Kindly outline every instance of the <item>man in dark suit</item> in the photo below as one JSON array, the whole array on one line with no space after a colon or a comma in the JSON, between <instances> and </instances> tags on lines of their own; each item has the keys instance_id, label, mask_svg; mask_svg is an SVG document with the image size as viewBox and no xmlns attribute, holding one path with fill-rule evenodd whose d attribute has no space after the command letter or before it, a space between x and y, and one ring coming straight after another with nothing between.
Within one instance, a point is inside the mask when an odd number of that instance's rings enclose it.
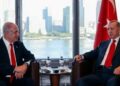
<instances>
[{"instance_id":1,"label":"man in dark suit","mask_svg":"<svg viewBox=\"0 0 120 86\"><path fill-rule=\"evenodd\" d=\"M0 86L7 86L5 82L4 81L0 81Z\"/></svg>"},{"instance_id":2,"label":"man in dark suit","mask_svg":"<svg viewBox=\"0 0 120 86\"><path fill-rule=\"evenodd\" d=\"M0 40L0 73L1 79L7 83L8 84L12 86L35 86L32 84L34 84L31 78L26 77L25 74L30 64L30 62L34 60L35 59L33 54L31 54L31 52L26 49L23 43L18 40L19 36L19 30L17 25L11 22L6 22L3 27L3 36Z\"/></svg>"},{"instance_id":3,"label":"man in dark suit","mask_svg":"<svg viewBox=\"0 0 120 86\"><path fill-rule=\"evenodd\" d=\"M81 63L84 60L96 60L95 68L95 72L92 74L86 76L79 79L76 85L77 86L96 86L100 85L107 86L119 86L119 80L120 78L118 77L120 74L120 35L119 37L120 29L120 23L116 21L111 21L108 26L108 34L111 39L103 42L95 49L91 51L81 55L76 55L75 58L76 61Z\"/></svg>"}]
</instances>

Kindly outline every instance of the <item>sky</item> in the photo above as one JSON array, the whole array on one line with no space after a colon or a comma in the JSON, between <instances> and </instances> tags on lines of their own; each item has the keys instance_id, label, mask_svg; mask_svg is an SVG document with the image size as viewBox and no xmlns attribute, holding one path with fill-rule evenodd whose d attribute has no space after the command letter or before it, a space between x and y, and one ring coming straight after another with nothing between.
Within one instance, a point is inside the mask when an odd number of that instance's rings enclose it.
<instances>
[{"instance_id":1,"label":"sky","mask_svg":"<svg viewBox=\"0 0 120 86\"><path fill-rule=\"evenodd\" d=\"M45 7L48 7L49 9L49 16L52 16L53 20L54 21L55 21L59 24L61 24L60 20L61 22L63 18L62 19L63 14L62 9L64 9L60 7L71 6L72 4L72 0L22 0L23 4L23 20L28 16L35 18L34 20L35 22L35 20L39 22L39 21L35 19L37 19L41 20L41 24L42 24L44 28L44 24L42 11ZM86 26L88 25L89 21L96 21L96 17L95 19L96 13L96 5L98 0L83 0L83 4L85 9L85 22ZM0 17L1 19L3 15L2 11L3 13L3 10L7 9L12 10L10 9L15 10L14 8L14 4L15 0L0 0ZM118 19L120 22L120 9L119 11L120 5L120 0L116 0L116 5L117 9Z\"/></svg>"},{"instance_id":2,"label":"sky","mask_svg":"<svg viewBox=\"0 0 120 86\"><path fill-rule=\"evenodd\" d=\"M61 12L63 8L60 7L64 7L71 4L70 1L71 0L30 0L32 1L28 0L23 0L23 5L24 11L23 9L24 13L23 11L24 14L22 15L26 15L27 17L27 15L34 16L40 16L42 12L41 13L42 9L46 9L44 8L49 7L49 15L54 17L52 18L55 19L61 19L62 12ZM29 5L28 3L29 1Z\"/></svg>"}]
</instances>

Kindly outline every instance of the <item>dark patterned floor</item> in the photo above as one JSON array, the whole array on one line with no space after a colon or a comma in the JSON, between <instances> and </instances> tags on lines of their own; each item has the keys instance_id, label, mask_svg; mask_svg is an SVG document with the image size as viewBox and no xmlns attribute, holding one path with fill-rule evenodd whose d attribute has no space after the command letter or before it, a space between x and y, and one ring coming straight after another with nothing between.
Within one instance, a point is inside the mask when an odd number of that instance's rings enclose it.
<instances>
[{"instance_id":1,"label":"dark patterned floor","mask_svg":"<svg viewBox=\"0 0 120 86\"><path fill-rule=\"evenodd\" d=\"M64 75L60 77L60 86L71 86L70 83L70 76L68 75ZM45 75L41 75L40 80L40 86L51 86L50 83L50 81L49 76Z\"/></svg>"}]
</instances>

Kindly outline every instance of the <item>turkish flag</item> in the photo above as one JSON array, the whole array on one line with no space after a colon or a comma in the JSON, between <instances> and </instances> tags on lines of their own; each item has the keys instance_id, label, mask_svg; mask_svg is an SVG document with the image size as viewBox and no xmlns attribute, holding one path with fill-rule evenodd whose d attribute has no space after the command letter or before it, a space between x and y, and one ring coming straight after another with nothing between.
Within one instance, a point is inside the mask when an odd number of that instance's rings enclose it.
<instances>
[{"instance_id":1,"label":"turkish flag","mask_svg":"<svg viewBox=\"0 0 120 86\"><path fill-rule=\"evenodd\" d=\"M94 48L98 47L101 42L109 39L109 37L107 31L107 27L105 27L108 23L108 22L113 20L117 20L117 14L116 9L115 0L102 0L101 5L99 16L98 21L96 35L94 44Z\"/></svg>"}]
</instances>

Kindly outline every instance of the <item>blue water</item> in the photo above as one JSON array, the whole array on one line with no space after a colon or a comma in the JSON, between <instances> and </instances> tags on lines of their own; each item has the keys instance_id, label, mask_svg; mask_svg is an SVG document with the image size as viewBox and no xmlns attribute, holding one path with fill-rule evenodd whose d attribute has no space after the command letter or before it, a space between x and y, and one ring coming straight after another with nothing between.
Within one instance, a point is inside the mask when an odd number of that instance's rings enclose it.
<instances>
[{"instance_id":1,"label":"blue water","mask_svg":"<svg viewBox=\"0 0 120 86\"><path fill-rule=\"evenodd\" d=\"M72 39L49 39L51 40L45 39L39 39L41 40L33 39L35 40L28 39L24 39L23 41L25 45L25 47L33 53L37 59L42 58L47 58L48 55L50 58L60 58L60 56L63 56L63 58L73 58L72 51ZM94 43L93 39L85 38L81 39L80 40L80 47L79 45L80 52L81 54L90 50L93 49L93 41Z\"/></svg>"}]
</instances>

